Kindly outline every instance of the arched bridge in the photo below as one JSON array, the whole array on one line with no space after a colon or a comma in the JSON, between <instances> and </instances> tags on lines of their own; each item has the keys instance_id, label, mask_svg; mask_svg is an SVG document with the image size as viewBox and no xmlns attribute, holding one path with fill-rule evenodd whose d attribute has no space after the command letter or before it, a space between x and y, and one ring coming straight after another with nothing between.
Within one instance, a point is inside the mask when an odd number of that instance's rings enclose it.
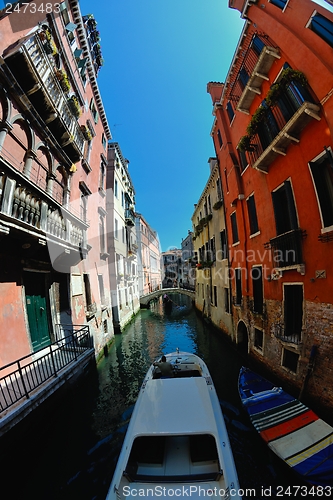
<instances>
[{"instance_id":1,"label":"arched bridge","mask_svg":"<svg viewBox=\"0 0 333 500\"><path fill-rule=\"evenodd\" d=\"M174 294L181 294L189 296L193 301L195 298L195 292L191 290L183 289L185 288L162 288L164 289L157 290L145 295L141 296L140 299L140 306L143 307L148 307L149 302L152 300L164 295L165 294L169 295Z\"/></svg>"}]
</instances>

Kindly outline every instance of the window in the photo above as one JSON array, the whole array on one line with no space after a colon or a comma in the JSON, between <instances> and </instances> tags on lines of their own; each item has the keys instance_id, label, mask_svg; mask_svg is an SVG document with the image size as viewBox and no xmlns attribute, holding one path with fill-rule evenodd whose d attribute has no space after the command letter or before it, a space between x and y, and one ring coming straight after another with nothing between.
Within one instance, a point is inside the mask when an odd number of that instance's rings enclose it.
<instances>
[{"instance_id":1,"label":"window","mask_svg":"<svg viewBox=\"0 0 333 500\"><path fill-rule=\"evenodd\" d=\"M214 263L216 260L216 252L215 239L215 235L210 241L211 259Z\"/></svg>"},{"instance_id":2,"label":"window","mask_svg":"<svg viewBox=\"0 0 333 500\"><path fill-rule=\"evenodd\" d=\"M98 121L98 112L95 105L94 99L92 98L90 102L90 110L94 119L94 122L97 123Z\"/></svg>"},{"instance_id":3,"label":"window","mask_svg":"<svg viewBox=\"0 0 333 500\"><path fill-rule=\"evenodd\" d=\"M91 306L92 302L92 296L91 292L90 279L89 274L85 273L83 274L85 290L86 305L88 309Z\"/></svg>"},{"instance_id":4,"label":"window","mask_svg":"<svg viewBox=\"0 0 333 500\"><path fill-rule=\"evenodd\" d=\"M118 197L118 183L117 179L115 179L114 188L114 195L117 199Z\"/></svg>"},{"instance_id":5,"label":"window","mask_svg":"<svg viewBox=\"0 0 333 500\"><path fill-rule=\"evenodd\" d=\"M263 348L263 332L260 330L256 328L254 330L254 346L259 349L262 350Z\"/></svg>"},{"instance_id":6,"label":"window","mask_svg":"<svg viewBox=\"0 0 333 500\"><path fill-rule=\"evenodd\" d=\"M241 273L241 268L236 268L238 269L235 269L236 294L235 301L235 305L241 305L242 297L242 292Z\"/></svg>"},{"instance_id":7,"label":"window","mask_svg":"<svg viewBox=\"0 0 333 500\"><path fill-rule=\"evenodd\" d=\"M325 17L319 13L315 13L311 19L308 27L313 31L325 41L333 48L333 22L329 20Z\"/></svg>"},{"instance_id":8,"label":"window","mask_svg":"<svg viewBox=\"0 0 333 500\"><path fill-rule=\"evenodd\" d=\"M221 251L221 258L222 260L227 259L227 248L226 235L226 231L225 229L220 232Z\"/></svg>"},{"instance_id":9,"label":"window","mask_svg":"<svg viewBox=\"0 0 333 500\"><path fill-rule=\"evenodd\" d=\"M283 365L286 369L287 368L295 373L297 372L297 370L299 355L296 353L287 349L284 349L283 352L282 367Z\"/></svg>"},{"instance_id":10,"label":"window","mask_svg":"<svg viewBox=\"0 0 333 500\"><path fill-rule=\"evenodd\" d=\"M91 193L91 192L87 185L82 181L79 182L80 194L80 215L81 219L85 222L87 221L87 215L88 197Z\"/></svg>"},{"instance_id":11,"label":"window","mask_svg":"<svg viewBox=\"0 0 333 500\"><path fill-rule=\"evenodd\" d=\"M237 243L239 242L238 229L237 225L236 212L233 212L230 217L231 217L232 233L233 240L233 244Z\"/></svg>"},{"instance_id":12,"label":"window","mask_svg":"<svg viewBox=\"0 0 333 500\"><path fill-rule=\"evenodd\" d=\"M99 288L100 294L101 304L105 304L105 294L104 285L103 276L102 274L98 274L98 278Z\"/></svg>"},{"instance_id":13,"label":"window","mask_svg":"<svg viewBox=\"0 0 333 500\"><path fill-rule=\"evenodd\" d=\"M300 340L302 328L303 318L303 286L300 284L284 284L284 337L288 337L293 342L297 342Z\"/></svg>"},{"instance_id":14,"label":"window","mask_svg":"<svg viewBox=\"0 0 333 500\"><path fill-rule=\"evenodd\" d=\"M99 185L100 190L105 190L105 186L106 172L106 167L103 161L102 160L100 167L100 187Z\"/></svg>"},{"instance_id":15,"label":"window","mask_svg":"<svg viewBox=\"0 0 333 500\"><path fill-rule=\"evenodd\" d=\"M115 219L115 228L114 235L115 239L118 239L118 221L119 220Z\"/></svg>"},{"instance_id":16,"label":"window","mask_svg":"<svg viewBox=\"0 0 333 500\"><path fill-rule=\"evenodd\" d=\"M328 11L333 13L333 0L313 0L311 1L319 5L328 10Z\"/></svg>"},{"instance_id":17,"label":"window","mask_svg":"<svg viewBox=\"0 0 333 500\"><path fill-rule=\"evenodd\" d=\"M323 227L329 227L333 225L333 159L331 151L327 151L327 153L323 155L315 162L310 162L310 166L320 207L322 222Z\"/></svg>"},{"instance_id":18,"label":"window","mask_svg":"<svg viewBox=\"0 0 333 500\"><path fill-rule=\"evenodd\" d=\"M230 123L231 123L234 117L234 112L233 107L230 101L228 101L226 108L228 115Z\"/></svg>"},{"instance_id":19,"label":"window","mask_svg":"<svg viewBox=\"0 0 333 500\"><path fill-rule=\"evenodd\" d=\"M253 290L253 310L255 313L262 314L263 312L263 287L262 270L262 266L254 266L251 270L251 274Z\"/></svg>"},{"instance_id":20,"label":"window","mask_svg":"<svg viewBox=\"0 0 333 500\"><path fill-rule=\"evenodd\" d=\"M58 5L60 5L60 11L63 22L64 23L68 38L71 44L74 42L75 38L73 33L74 31L77 27L74 23L71 22L65 2L62 2Z\"/></svg>"},{"instance_id":21,"label":"window","mask_svg":"<svg viewBox=\"0 0 333 500\"><path fill-rule=\"evenodd\" d=\"M219 177L216 181L217 201L222 200L222 193L221 184L221 180Z\"/></svg>"},{"instance_id":22,"label":"window","mask_svg":"<svg viewBox=\"0 0 333 500\"><path fill-rule=\"evenodd\" d=\"M257 216L256 206L255 202L254 195L251 195L247 200L247 205L249 218L250 230L250 234L252 235L258 232L259 230Z\"/></svg>"},{"instance_id":23,"label":"window","mask_svg":"<svg viewBox=\"0 0 333 500\"><path fill-rule=\"evenodd\" d=\"M216 308L217 306L217 286L214 285L213 292L213 304Z\"/></svg>"},{"instance_id":24,"label":"window","mask_svg":"<svg viewBox=\"0 0 333 500\"><path fill-rule=\"evenodd\" d=\"M223 143L221 133L219 129L217 131L217 136L220 149L223 145Z\"/></svg>"},{"instance_id":25,"label":"window","mask_svg":"<svg viewBox=\"0 0 333 500\"><path fill-rule=\"evenodd\" d=\"M105 216L101 214L99 214L99 222L100 240L100 252L101 254L105 254L106 253L105 234Z\"/></svg>"},{"instance_id":26,"label":"window","mask_svg":"<svg viewBox=\"0 0 333 500\"><path fill-rule=\"evenodd\" d=\"M289 180L284 182L283 186L278 189L272 193L272 198L276 225L277 235L283 234L294 229L298 229L298 224L297 219L296 210L291 184Z\"/></svg>"},{"instance_id":27,"label":"window","mask_svg":"<svg viewBox=\"0 0 333 500\"><path fill-rule=\"evenodd\" d=\"M102 133L102 140L101 140L104 150L106 147L106 138L104 133Z\"/></svg>"},{"instance_id":28,"label":"window","mask_svg":"<svg viewBox=\"0 0 333 500\"><path fill-rule=\"evenodd\" d=\"M243 172L248 165L247 157L246 156L246 152L242 150L238 149L239 162L240 164L241 172Z\"/></svg>"},{"instance_id":29,"label":"window","mask_svg":"<svg viewBox=\"0 0 333 500\"><path fill-rule=\"evenodd\" d=\"M289 0L270 0L270 4L271 3L276 6L282 9L284 9L288 1Z\"/></svg>"},{"instance_id":30,"label":"window","mask_svg":"<svg viewBox=\"0 0 333 500\"><path fill-rule=\"evenodd\" d=\"M224 298L225 312L230 314L230 297L229 286L228 288L224 288Z\"/></svg>"}]
</instances>

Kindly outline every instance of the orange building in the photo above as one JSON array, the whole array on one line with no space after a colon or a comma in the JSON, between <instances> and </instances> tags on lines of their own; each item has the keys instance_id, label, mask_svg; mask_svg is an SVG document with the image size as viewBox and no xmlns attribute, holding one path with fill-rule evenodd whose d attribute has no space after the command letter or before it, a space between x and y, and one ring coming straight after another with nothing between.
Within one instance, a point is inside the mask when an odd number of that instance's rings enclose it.
<instances>
[{"instance_id":1,"label":"orange building","mask_svg":"<svg viewBox=\"0 0 333 500\"><path fill-rule=\"evenodd\" d=\"M103 227L106 214L106 187L107 141L111 137L97 83L97 74L102 62L97 40L96 22L91 16L81 17L78 1L42 4L36 13L36 4L9 4L0 13L0 163L0 237L1 241L0 274L0 367L51 344L79 325L89 325L97 352L103 348L113 334L106 247Z\"/></svg>"},{"instance_id":2,"label":"orange building","mask_svg":"<svg viewBox=\"0 0 333 500\"><path fill-rule=\"evenodd\" d=\"M225 83L209 82L207 89L213 101L215 119L212 135L220 166L228 237L230 277L232 283L234 336L240 348L299 391L304 392L325 406L332 405L333 397L331 357L333 350L333 170L332 134L333 126L333 11L331 2L322 0L229 0L229 6L239 10L245 22Z\"/></svg>"}]
</instances>

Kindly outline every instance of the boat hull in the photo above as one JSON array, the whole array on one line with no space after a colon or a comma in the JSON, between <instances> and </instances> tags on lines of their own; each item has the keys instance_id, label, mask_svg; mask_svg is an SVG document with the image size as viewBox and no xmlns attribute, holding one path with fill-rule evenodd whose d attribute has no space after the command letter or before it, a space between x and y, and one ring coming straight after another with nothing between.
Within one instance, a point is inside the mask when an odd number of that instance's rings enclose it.
<instances>
[{"instance_id":1,"label":"boat hull","mask_svg":"<svg viewBox=\"0 0 333 500\"><path fill-rule=\"evenodd\" d=\"M262 438L268 445L271 450L308 483L312 485L333 486L333 428L321 419L310 409L298 400L256 373L242 366L239 376L239 392L243 405L248 413L252 423Z\"/></svg>"},{"instance_id":2,"label":"boat hull","mask_svg":"<svg viewBox=\"0 0 333 500\"><path fill-rule=\"evenodd\" d=\"M158 367L151 365L142 384L108 493L107 500L119 500L140 496L155 498L162 496L190 496L194 498L209 496L222 499L233 498L240 499L238 479L230 444L219 402L210 374L203 360L191 353L177 352L166 355L166 359L174 368L174 376L166 378L158 374Z\"/></svg>"}]
</instances>

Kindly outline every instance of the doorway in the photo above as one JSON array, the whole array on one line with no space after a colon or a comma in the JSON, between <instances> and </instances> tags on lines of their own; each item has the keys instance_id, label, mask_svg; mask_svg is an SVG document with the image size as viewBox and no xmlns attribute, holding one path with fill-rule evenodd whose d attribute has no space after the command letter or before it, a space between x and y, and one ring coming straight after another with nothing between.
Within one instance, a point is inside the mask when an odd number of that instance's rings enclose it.
<instances>
[{"instance_id":1,"label":"doorway","mask_svg":"<svg viewBox=\"0 0 333 500\"><path fill-rule=\"evenodd\" d=\"M33 272L24 272L24 279L26 303L26 307L30 333L32 347L34 352L47 346L51 343L49 330L48 309L47 289L46 284L46 277L45 273Z\"/></svg>"}]
</instances>

